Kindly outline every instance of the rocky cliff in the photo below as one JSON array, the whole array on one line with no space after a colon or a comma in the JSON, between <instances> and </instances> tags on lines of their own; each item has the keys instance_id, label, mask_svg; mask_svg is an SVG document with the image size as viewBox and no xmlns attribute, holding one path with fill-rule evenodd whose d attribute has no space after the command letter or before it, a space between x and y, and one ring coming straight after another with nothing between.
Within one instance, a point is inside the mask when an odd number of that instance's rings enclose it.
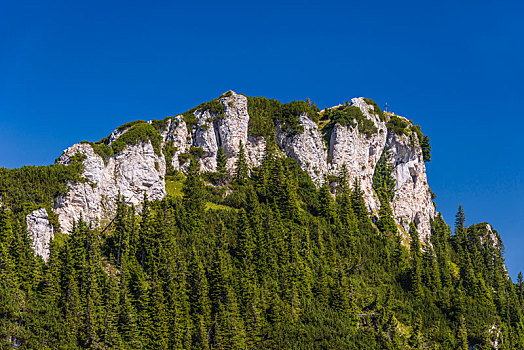
<instances>
[{"instance_id":1,"label":"rocky cliff","mask_svg":"<svg viewBox=\"0 0 524 350\"><path fill-rule=\"evenodd\" d=\"M32 244L32 248L35 254L41 256L45 262L49 257L49 247L50 243L53 238L54 229L50 223L48 214L45 208L40 208L33 211L26 216L27 230L33 242Z\"/></svg>"},{"instance_id":2,"label":"rocky cliff","mask_svg":"<svg viewBox=\"0 0 524 350\"><path fill-rule=\"evenodd\" d=\"M216 172L218 149L222 148L227 158L227 169L232 173L242 143L250 167L258 166L263 156L267 137L250 131L249 99L244 95L228 92L212 102L203 104L188 112L160 121L146 122L156 130L149 130L146 137L130 138L133 124L118 128L106 139L97 144L79 143L65 150L57 162L67 165L75 154L83 155L83 181L69 183L69 192L55 200L54 211L58 216L62 231L67 232L71 229L73 221L82 218L96 225L110 219L115 208L115 202L120 194L130 204L139 205L146 194L152 200L163 198L166 194L165 185L166 169L171 168L175 171L184 170L189 152L199 156L202 172ZM430 235L430 221L436 213L427 180L420 141L415 132L411 131L412 123L402 118L405 127L402 134L390 127L390 119L399 117L383 113L372 101L362 98L353 98L348 106L359 108L362 116L359 122L346 124L331 122L330 128L320 127L319 117L303 112L296 116L296 132L287 126L286 121L274 120L275 139L283 154L296 160L318 186L328 179L338 176L345 165L351 181L358 180L363 191L370 212L377 217L380 203L373 189L373 176L377 163L384 152L388 151L388 160L392 165L396 188L392 206L394 217L400 229L406 233L410 222L414 222L423 241ZM105 155L96 150L101 146L112 149ZM35 240L42 236L33 228ZM362 125L367 125L369 130L363 132ZM45 243L43 238L38 247Z\"/></svg>"},{"instance_id":3,"label":"rocky cliff","mask_svg":"<svg viewBox=\"0 0 524 350\"><path fill-rule=\"evenodd\" d=\"M157 155L150 142L141 142L135 145L129 145L121 152L105 161L101 156L95 153L91 145L86 143L76 144L64 151L58 162L65 164L70 163L73 156L77 154L85 155L83 172L84 182L69 183L69 191L66 196L61 196L56 199L54 210L58 217L63 232L68 232L72 227L73 221L77 221L81 218L96 225L110 218L115 208L115 203L120 195L129 204L139 205L146 194L150 200L162 199L165 195L165 158Z\"/></svg>"}]
</instances>

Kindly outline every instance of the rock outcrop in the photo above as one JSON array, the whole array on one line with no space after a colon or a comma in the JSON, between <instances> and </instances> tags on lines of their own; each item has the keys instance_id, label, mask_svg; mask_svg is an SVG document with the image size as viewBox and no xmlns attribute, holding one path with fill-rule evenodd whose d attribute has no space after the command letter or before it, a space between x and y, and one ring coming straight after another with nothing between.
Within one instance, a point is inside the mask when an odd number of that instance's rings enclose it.
<instances>
[{"instance_id":1,"label":"rock outcrop","mask_svg":"<svg viewBox=\"0 0 524 350\"><path fill-rule=\"evenodd\" d=\"M167 125L165 129L161 131L161 134L164 146L168 143L176 149L171 159L172 165L174 169L179 170L181 166L179 159L180 154L188 152L192 143L191 133L189 133L186 123L182 115L178 115L173 118L169 118Z\"/></svg>"},{"instance_id":2,"label":"rock outcrop","mask_svg":"<svg viewBox=\"0 0 524 350\"><path fill-rule=\"evenodd\" d=\"M430 221L435 215L435 210L430 189L427 180L426 171L421 149L417 139L416 135L398 135L394 132L389 131L385 148L389 150L390 160L391 164L394 166L392 175L396 182L395 195L391 204L394 217L398 224L403 228L405 233L409 232L409 223L414 222L422 240L429 241L431 229Z\"/></svg>"},{"instance_id":3,"label":"rock outcrop","mask_svg":"<svg viewBox=\"0 0 524 350\"><path fill-rule=\"evenodd\" d=\"M296 159L317 185L321 185L329 175L339 176L343 167L347 169L350 182L358 180L371 213L376 216L381 205L373 189L373 174L381 155L388 149L396 183L396 193L391 205L396 222L406 233L410 222L415 222L422 240L430 236L430 220L436 214L426 176L424 160L416 135L398 135L387 129L387 117L383 117L363 98L353 98L350 104L359 108L365 118L371 121L376 129L373 133L364 133L356 126L334 125L327 137L329 148L317 123L305 113L299 116L298 122L304 132L291 134L276 123L276 141L283 154ZM71 229L73 220L83 219L92 222L99 223L110 217L120 193L128 203L139 205L145 193L152 200L159 199L165 196L165 156L156 154L151 142L141 142L128 146L118 154L104 161L88 143L77 144L67 149L59 159L59 163L68 164L76 153L85 155L83 176L87 181L69 184L70 190L68 194L57 199L54 209L65 232ZM183 115L169 118L160 123L161 148L170 146L170 164L174 170L184 170L184 166L179 162L179 157L190 152L200 154L201 171L216 171L218 149L222 147L227 158L227 169L232 173L242 142L249 166L258 166L262 160L266 144L265 137L250 135L249 127L248 98L230 91L213 102L220 108L213 111L203 108L193 110L195 124L188 125ZM130 126L117 128L109 137L109 142L114 142L128 130Z\"/></svg>"},{"instance_id":4,"label":"rock outcrop","mask_svg":"<svg viewBox=\"0 0 524 350\"><path fill-rule=\"evenodd\" d=\"M218 120L217 123L217 133L218 143L220 144L228 158L227 167L230 171L233 169L236 162L239 151L240 143L245 147L249 143L248 138L248 131L249 117L248 113L247 98L244 96L233 93L229 96L221 98L221 102L224 106L225 110L225 117Z\"/></svg>"},{"instance_id":5,"label":"rock outcrop","mask_svg":"<svg viewBox=\"0 0 524 350\"><path fill-rule=\"evenodd\" d=\"M210 114L208 110L201 112L197 112L198 123L194 133L194 147L200 147L203 151L201 158L200 156L201 169L203 171L211 172L216 171L217 161L217 156L219 145L219 140L217 140L217 130L215 130L214 116Z\"/></svg>"},{"instance_id":6,"label":"rock outcrop","mask_svg":"<svg viewBox=\"0 0 524 350\"><path fill-rule=\"evenodd\" d=\"M128 204L139 205L146 194L150 200L162 199L165 195L165 158L157 155L150 142L140 142L135 145L129 145L118 154L108 159L106 163L99 155L95 153L91 145L86 143L76 144L64 151L58 161L63 164L69 164L74 154L81 154L86 157L83 161L84 169L81 175L86 180L69 184L69 192L64 196L56 199L54 210L58 215L61 227L64 232L70 231L74 220L82 219L97 224L109 218L115 208L115 204L120 194Z\"/></svg>"},{"instance_id":7,"label":"rock outcrop","mask_svg":"<svg viewBox=\"0 0 524 350\"><path fill-rule=\"evenodd\" d=\"M351 182L358 180L359 182L370 211L376 214L380 206L378 199L374 193L372 187L375 168L384 150L387 134L387 129L385 123L374 113L372 108L367 104L363 98L353 98L350 104L359 107L365 117L373 122L378 131L370 136L363 133L356 127L348 127L336 124L333 129L330 140L330 148L329 152L330 166L330 173L334 175L340 175L343 166L345 165Z\"/></svg>"},{"instance_id":8,"label":"rock outcrop","mask_svg":"<svg viewBox=\"0 0 524 350\"><path fill-rule=\"evenodd\" d=\"M299 117L299 125L305 129L302 133L292 135L282 130L279 124L277 127L277 142L279 146L284 152L288 156L297 160L300 165L311 177L314 182L318 185L323 183L328 170L327 159L327 150L321 133L318 128L317 124L306 115L304 114Z\"/></svg>"},{"instance_id":9,"label":"rock outcrop","mask_svg":"<svg viewBox=\"0 0 524 350\"><path fill-rule=\"evenodd\" d=\"M50 243L54 235L54 231L53 227L50 223L48 214L45 208L40 208L29 213L26 217L27 231L32 241L31 246L35 255L38 255L42 257L44 261L48 262L50 251Z\"/></svg>"}]
</instances>

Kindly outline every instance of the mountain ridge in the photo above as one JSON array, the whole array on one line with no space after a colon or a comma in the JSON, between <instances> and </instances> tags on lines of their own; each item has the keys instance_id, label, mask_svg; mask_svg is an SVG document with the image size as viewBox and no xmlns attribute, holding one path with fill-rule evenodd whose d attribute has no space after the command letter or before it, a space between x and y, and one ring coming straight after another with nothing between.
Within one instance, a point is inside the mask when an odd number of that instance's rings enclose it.
<instances>
[{"instance_id":1,"label":"mountain ridge","mask_svg":"<svg viewBox=\"0 0 524 350\"><path fill-rule=\"evenodd\" d=\"M241 146L245 148L247 162L250 167L260 166L268 138L274 138L282 154L296 160L318 186L327 181L336 182L344 166L348 169L350 182L358 181L363 191L367 206L372 215L379 219L380 201L373 187L373 177L377 163L385 150L389 150L388 162L393 165L393 176L396 183L395 195L392 199L392 211L398 227L407 238L410 223L414 221L423 242L429 242L430 221L436 214L431 191L427 182L420 129L405 118L383 111L370 99L354 98L349 102L321 111L310 102L296 101L286 104L261 98L249 98L230 90L216 99L202 104L184 113L161 120L133 121L116 128L109 136L97 142L84 141L69 147L56 161L67 166L76 155L84 156L82 176L87 182L68 182L69 192L54 199L53 210L57 215L63 232L71 231L73 222L82 218L91 222L109 221L114 211L119 194L130 204L139 205L145 193L151 200L165 198L165 175L186 169L189 153L200 159L202 173L217 171L217 158L220 147L227 158L226 169L231 175ZM273 122L263 136L253 128L255 113ZM30 232L34 238L49 237L32 228ZM38 242L39 247L49 246L49 242Z\"/></svg>"}]
</instances>

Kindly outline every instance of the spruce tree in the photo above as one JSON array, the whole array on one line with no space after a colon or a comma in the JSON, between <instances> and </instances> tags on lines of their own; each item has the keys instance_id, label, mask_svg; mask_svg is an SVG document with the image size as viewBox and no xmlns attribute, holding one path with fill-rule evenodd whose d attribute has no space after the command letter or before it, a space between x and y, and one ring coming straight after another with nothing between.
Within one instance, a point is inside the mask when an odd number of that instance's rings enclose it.
<instances>
[{"instance_id":1,"label":"spruce tree","mask_svg":"<svg viewBox=\"0 0 524 350\"><path fill-rule=\"evenodd\" d=\"M205 208L205 189L204 184L201 178L199 161L192 156L191 159L183 189L184 199L184 205L189 214L193 217L194 220L197 220Z\"/></svg>"},{"instance_id":2,"label":"spruce tree","mask_svg":"<svg viewBox=\"0 0 524 350\"><path fill-rule=\"evenodd\" d=\"M419 236L414 223L410 223L410 230L409 232L411 240L410 241L411 265L411 289L414 294L417 298L421 298L423 293L422 284L422 262Z\"/></svg>"},{"instance_id":3,"label":"spruce tree","mask_svg":"<svg viewBox=\"0 0 524 350\"><path fill-rule=\"evenodd\" d=\"M238 184L242 185L246 184L249 177L249 169L246 158L245 151L242 141L241 140L239 144L239 148L238 157L235 166L235 180Z\"/></svg>"},{"instance_id":4,"label":"spruce tree","mask_svg":"<svg viewBox=\"0 0 524 350\"><path fill-rule=\"evenodd\" d=\"M217 166L218 184L221 185L227 182L228 176L228 172L226 167L227 163L227 157L222 146L221 145L218 149L217 154Z\"/></svg>"}]
</instances>

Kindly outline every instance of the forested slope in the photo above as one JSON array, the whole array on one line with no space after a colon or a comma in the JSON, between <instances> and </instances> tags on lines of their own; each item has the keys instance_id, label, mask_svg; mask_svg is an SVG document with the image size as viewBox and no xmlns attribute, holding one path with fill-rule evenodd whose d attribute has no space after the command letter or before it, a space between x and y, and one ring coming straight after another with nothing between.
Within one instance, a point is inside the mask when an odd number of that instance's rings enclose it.
<instances>
[{"instance_id":1,"label":"forested slope","mask_svg":"<svg viewBox=\"0 0 524 350\"><path fill-rule=\"evenodd\" d=\"M409 239L399 231L392 215L392 169L382 158L373 175L373 189L381 201L380 215L371 217L358 181L350 182L346 169L319 188L293 158L282 157L274 140L270 138L259 166L249 167L241 146L233 175L228 175L223 157L217 160L216 174L201 174L198 159L191 155L189 169L168 179L168 197L150 202L146 197L140 210L119 200L114 218L108 225L94 226L81 219L75 222L70 235L56 233L51 245L48 263L34 256L26 230L24 212L5 203L0 210L0 341L3 348L38 349L464 349L474 345L479 349L524 349L523 311L523 279L514 284L507 275L502 257L503 247L497 232L485 223L465 228L465 215L460 207L453 233L439 214L431 222L430 241L420 241L414 223L410 224ZM26 197L27 186L13 182L23 198L47 198L47 193ZM64 169L48 176L75 176L75 171ZM13 177L7 170L3 177Z\"/></svg>"}]
</instances>

